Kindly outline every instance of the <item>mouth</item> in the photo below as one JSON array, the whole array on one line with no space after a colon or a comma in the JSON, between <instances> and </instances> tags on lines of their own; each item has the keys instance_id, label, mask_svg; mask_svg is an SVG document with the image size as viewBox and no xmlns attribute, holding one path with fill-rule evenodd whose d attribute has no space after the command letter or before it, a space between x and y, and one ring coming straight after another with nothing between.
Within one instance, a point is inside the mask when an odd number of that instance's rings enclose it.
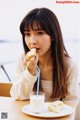
<instances>
[{"instance_id":1,"label":"mouth","mask_svg":"<svg viewBox=\"0 0 80 120\"><path fill-rule=\"evenodd\" d=\"M37 54L40 50L40 48L37 48L35 47Z\"/></svg>"},{"instance_id":2,"label":"mouth","mask_svg":"<svg viewBox=\"0 0 80 120\"><path fill-rule=\"evenodd\" d=\"M40 48L36 48L36 50L40 50Z\"/></svg>"},{"instance_id":3,"label":"mouth","mask_svg":"<svg viewBox=\"0 0 80 120\"><path fill-rule=\"evenodd\" d=\"M36 52L39 52L40 50L40 48L36 48Z\"/></svg>"}]
</instances>

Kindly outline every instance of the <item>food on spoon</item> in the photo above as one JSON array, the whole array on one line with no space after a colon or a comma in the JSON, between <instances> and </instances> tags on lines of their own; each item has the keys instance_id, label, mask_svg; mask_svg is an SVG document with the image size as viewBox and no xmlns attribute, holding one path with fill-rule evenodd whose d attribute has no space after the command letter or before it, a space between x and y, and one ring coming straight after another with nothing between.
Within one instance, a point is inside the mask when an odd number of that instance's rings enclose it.
<instances>
[{"instance_id":1,"label":"food on spoon","mask_svg":"<svg viewBox=\"0 0 80 120\"><path fill-rule=\"evenodd\" d=\"M28 61L34 56L36 56L36 50L37 49L33 48L27 53L27 57L26 55Z\"/></svg>"},{"instance_id":2,"label":"food on spoon","mask_svg":"<svg viewBox=\"0 0 80 120\"><path fill-rule=\"evenodd\" d=\"M55 101L49 104L48 109L48 110L56 113L61 112L59 111L63 108L64 104L63 102L58 100L59 101Z\"/></svg>"}]
</instances>

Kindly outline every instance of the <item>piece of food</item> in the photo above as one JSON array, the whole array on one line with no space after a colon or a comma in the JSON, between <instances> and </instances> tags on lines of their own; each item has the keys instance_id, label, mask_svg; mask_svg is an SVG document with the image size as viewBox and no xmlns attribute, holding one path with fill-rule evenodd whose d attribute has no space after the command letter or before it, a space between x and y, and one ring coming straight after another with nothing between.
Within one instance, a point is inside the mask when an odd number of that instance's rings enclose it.
<instances>
[{"instance_id":1,"label":"piece of food","mask_svg":"<svg viewBox=\"0 0 80 120\"><path fill-rule=\"evenodd\" d=\"M27 54L26 58L28 61L34 56L36 56L36 49L34 48L30 50Z\"/></svg>"},{"instance_id":2,"label":"piece of food","mask_svg":"<svg viewBox=\"0 0 80 120\"><path fill-rule=\"evenodd\" d=\"M55 101L51 103L50 103L48 107L48 110L56 113L61 112L59 111L63 108L64 104L62 101Z\"/></svg>"}]
</instances>

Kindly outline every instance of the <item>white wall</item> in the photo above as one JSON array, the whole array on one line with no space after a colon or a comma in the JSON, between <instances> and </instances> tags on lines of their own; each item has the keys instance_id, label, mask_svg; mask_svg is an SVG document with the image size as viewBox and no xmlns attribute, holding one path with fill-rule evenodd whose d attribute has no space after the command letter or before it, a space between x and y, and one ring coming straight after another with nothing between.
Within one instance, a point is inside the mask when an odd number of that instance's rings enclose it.
<instances>
[{"instance_id":1,"label":"white wall","mask_svg":"<svg viewBox=\"0 0 80 120\"><path fill-rule=\"evenodd\" d=\"M79 40L80 38L80 33L79 35L80 29L80 23L79 25L80 17L80 4L60 4L56 3L56 0L0 0L0 39L7 39L12 40L21 39L21 36L19 30L19 25L21 21L27 12L32 9L36 7L47 7L54 11L58 18L60 22L63 34L65 40Z\"/></svg>"},{"instance_id":2,"label":"white wall","mask_svg":"<svg viewBox=\"0 0 80 120\"><path fill-rule=\"evenodd\" d=\"M21 40L21 35L19 30L19 26L21 21L26 14L28 12L32 9L38 7L47 7L51 9L57 16L59 20L61 27L65 43L67 49L72 58L75 60L78 65L78 66L80 72L80 46L80 23L79 25L80 17L80 4L60 4L56 3L56 0L0 0L0 40L17 40L17 41ZM23 51L22 43L18 44L15 44L17 43L11 45L10 43L8 46L8 43L3 45L3 44L0 43L0 63L6 63L6 61L9 61L13 59L16 59L21 52L22 51ZM8 69L7 69L10 75L10 73L12 68L10 67L9 71ZM11 73L12 75L13 73L13 72ZM79 0L74 0L77 1ZM62 0L58 0L60 1ZM80 77L80 74L79 75Z\"/></svg>"}]
</instances>

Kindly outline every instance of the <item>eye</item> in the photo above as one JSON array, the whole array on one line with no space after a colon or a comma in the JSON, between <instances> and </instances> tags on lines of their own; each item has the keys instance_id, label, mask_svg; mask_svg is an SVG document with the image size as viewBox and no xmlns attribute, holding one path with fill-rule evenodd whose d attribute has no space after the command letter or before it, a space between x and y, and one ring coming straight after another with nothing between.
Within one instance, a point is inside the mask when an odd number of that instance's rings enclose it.
<instances>
[{"instance_id":1,"label":"eye","mask_svg":"<svg viewBox=\"0 0 80 120\"><path fill-rule=\"evenodd\" d=\"M45 34L43 33L45 32L39 32L36 34L41 35Z\"/></svg>"},{"instance_id":2,"label":"eye","mask_svg":"<svg viewBox=\"0 0 80 120\"><path fill-rule=\"evenodd\" d=\"M25 38L26 37L29 37L30 35L30 33L24 33Z\"/></svg>"}]
</instances>

